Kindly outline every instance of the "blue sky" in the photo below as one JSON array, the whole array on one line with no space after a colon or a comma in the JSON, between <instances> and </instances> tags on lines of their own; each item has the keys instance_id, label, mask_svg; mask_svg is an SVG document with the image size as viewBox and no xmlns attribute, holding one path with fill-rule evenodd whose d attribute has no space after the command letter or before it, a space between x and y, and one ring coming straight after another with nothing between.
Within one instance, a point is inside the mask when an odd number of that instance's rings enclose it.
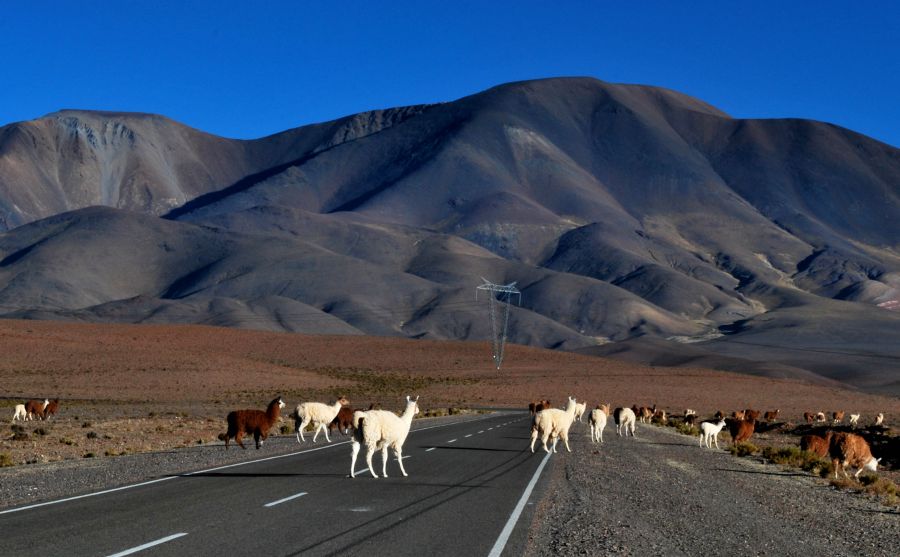
<instances>
[{"instance_id":1,"label":"blue sky","mask_svg":"<svg viewBox=\"0 0 900 557\"><path fill-rule=\"evenodd\" d=\"M399 1L128 2L34 0L6 3L0 18L0 51L4 62L0 80L0 125L35 118L62 108L100 109L160 113L199 129L228 137L251 138L370 109L453 100L508 81L557 76L590 76L609 81L664 86L701 98L736 117L801 117L836 123L900 147L900 2L837 1L672 2Z\"/></svg>"}]
</instances>

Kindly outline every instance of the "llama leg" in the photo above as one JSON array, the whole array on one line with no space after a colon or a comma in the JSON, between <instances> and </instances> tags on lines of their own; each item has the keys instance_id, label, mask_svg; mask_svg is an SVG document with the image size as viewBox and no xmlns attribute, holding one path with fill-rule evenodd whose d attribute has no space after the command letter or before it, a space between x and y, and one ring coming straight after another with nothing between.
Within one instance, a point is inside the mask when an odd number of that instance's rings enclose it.
<instances>
[{"instance_id":1,"label":"llama leg","mask_svg":"<svg viewBox=\"0 0 900 557\"><path fill-rule=\"evenodd\" d=\"M403 465L402 448L398 446L395 450L395 454L397 459L403 476L406 477L408 476Z\"/></svg>"},{"instance_id":2,"label":"llama leg","mask_svg":"<svg viewBox=\"0 0 900 557\"><path fill-rule=\"evenodd\" d=\"M355 478L355 466L359 450L360 450L360 444L354 439L351 446L352 451L351 460L351 467L350 474L351 478Z\"/></svg>"},{"instance_id":3,"label":"llama leg","mask_svg":"<svg viewBox=\"0 0 900 557\"><path fill-rule=\"evenodd\" d=\"M299 422L295 420L295 427L297 434L297 439L299 443L305 442L305 438L303 435L304 430L308 424L308 419L304 417Z\"/></svg>"},{"instance_id":4,"label":"llama leg","mask_svg":"<svg viewBox=\"0 0 900 557\"><path fill-rule=\"evenodd\" d=\"M381 450L383 466L383 477L388 477L387 470L387 464L389 459L388 450L389 448L387 444L384 444Z\"/></svg>"},{"instance_id":5,"label":"llama leg","mask_svg":"<svg viewBox=\"0 0 900 557\"><path fill-rule=\"evenodd\" d=\"M551 452L550 451L547 445L547 442L550 436L550 432L545 432L542 436L542 444L545 451L549 454Z\"/></svg>"},{"instance_id":6,"label":"llama leg","mask_svg":"<svg viewBox=\"0 0 900 557\"><path fill-rule=\"evenodd\" d=\"M568 431L566 431L562 436L564 441L567 452L571 452L568 441Z\"/></svg>"},{"instance_id":7,"label":"llama leg","mask_svg":"<svg viewBox=\"0 0 900 557\"><path fill-rule=\"evenodd\" d=\"M328 428L323 424L323 430L326 438L326 442L330 443L330 439L328 434L329 432Z\"/></svg>"},{"instance_id":8,"label":"llama leg","mask_svg":"<svg viewBox=\"0 0 900 557\"><path fill-rule=\"evenodd\" d=\"M599 440L602 445L603 442L603 427L599 427Z\"/></svg>"},{"instance_id":9,"label":"llama leg","mask_svg":"<svg viewBox=\"0 0 900 557\"><path fill-rule=\"evenodd\" d=\"M261 436L259 431L255 431L254 434L254 439L257 451L258 450L259 450L262 444Z\"/></svg>"},{"instance_id":10,"label":"llama leg","mask_svg":"<svg viewBox=\"0 0 900 557\"><path fill-rule=\"evenodd\" d=\"M322 428L323 427L321 423L316 422L314 425L316 425L313 439L313 443L315 443L317 438L318 433L319 433Z\"/></svg>"},{"instance_id":11,"label":"llama leg","mask_svg":"<svg viewBox=\"0 0 900 557\"><path fill-rule=\"evenodd\" d=\"M377 474L374 469L373 462L373 456L376 449L374 446L367 446L367 453L366 458L369 469L371 473L374 478L378 478Z\"/></svg>"},{"instance_id":12,"label":"llama leg","mask_svg":"<svg viewBox=\"0 0 900 557\"><path fill-rule=\"evenodd\" d=\"M243 432L242 430L238 430L235 434L235 441L242 449L246 449L242 442Z\"/></svg>"},{"instance_id":13,"label":"llama leg","mask_svg":"<svg viewBox=\"0 0 900 557\"><path fill-rule=\"evenodd\" d=\"M713 441L716 448L717 449L719 449L717 442L717 435L713 436Z\"/></svg>"},{"instance_id":14,"label":"llama leg","mask_svg":"<svg viewBox=\"0 0 900 557\"><path fill-rule=\"evenodd\" d=\"M533 428L531 434L531 439L530 448L532 453L534 453L534 446L538 436L538 434L537 430Z\"/></svg>"}]
</instances>

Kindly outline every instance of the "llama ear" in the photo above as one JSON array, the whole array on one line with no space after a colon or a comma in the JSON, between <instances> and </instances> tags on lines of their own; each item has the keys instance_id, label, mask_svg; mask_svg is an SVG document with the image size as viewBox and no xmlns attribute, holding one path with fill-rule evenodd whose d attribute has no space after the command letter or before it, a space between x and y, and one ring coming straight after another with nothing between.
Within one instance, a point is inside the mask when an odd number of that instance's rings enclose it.
<instances>
[{"instance_id":1,"label":"llama ear","mask_svg":"<svg viewBox=\"0 0 900 557\"><path fill-rule=\"evenodd\" d=\"M407 403L409 403L411 399L409 395L407 395L406 399Z\"/></svg>"},{"instance_id":2,"label":"llama ear","mask_svg":"<svg viewBox=\"0 0 900 557\"><path fill-rule=\"evenodd\" d=\"M417 402L419 398L418 394L415 400L415 402Z\"/></svg>"}]
</instances>

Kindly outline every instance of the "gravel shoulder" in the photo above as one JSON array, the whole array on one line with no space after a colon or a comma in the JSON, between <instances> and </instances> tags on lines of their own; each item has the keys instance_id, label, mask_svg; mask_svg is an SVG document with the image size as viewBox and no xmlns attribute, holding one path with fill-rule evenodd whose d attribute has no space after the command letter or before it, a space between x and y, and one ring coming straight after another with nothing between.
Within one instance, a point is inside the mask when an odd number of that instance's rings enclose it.
<instances>
[{"instance_id":1,"label":"gravel shoulder","mask_svg":"<svg viewBox=\"0 0 900 557\"><path fill-rule=\"evenodd\" d=\"M551 459L544 498L537 504L527 555L786 555L850 555L895 556L900 542L900 514L867 497L839 491L809 474L730 455L725 451L698 447L698 440L657 426L638 426L638 438L618 438L613 425L604 431L604 444L590 444L588 423L576 423L570 438L573 453L560 452Z\"/></svg>"}]
</instances>

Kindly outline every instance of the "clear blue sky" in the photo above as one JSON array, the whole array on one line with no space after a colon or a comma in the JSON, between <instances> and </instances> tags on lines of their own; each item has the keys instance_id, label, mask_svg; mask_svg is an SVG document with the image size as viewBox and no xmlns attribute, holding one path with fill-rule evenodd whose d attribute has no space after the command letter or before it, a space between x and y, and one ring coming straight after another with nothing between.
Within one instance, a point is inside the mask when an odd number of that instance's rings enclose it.
<instances>
[{"instance_id":1,"label":"clear blue sky","mask_svg":"<svg viewBox=\"0 0 900 557\"><path fill-rule=\"evenodd\" d=\"M737 117L801 117L836 123L900 147L900 1L852 1L654 2L600 1L339 1L53 1L30 0L5 3L0 14L0 125L35 118L62 108L100 109L160 113L199 129L227 137L250 138L370 109L451 100L509 81L554 76L593 76L607 81L659 85L696 96Z\"/></svg>"}]
</instances>

